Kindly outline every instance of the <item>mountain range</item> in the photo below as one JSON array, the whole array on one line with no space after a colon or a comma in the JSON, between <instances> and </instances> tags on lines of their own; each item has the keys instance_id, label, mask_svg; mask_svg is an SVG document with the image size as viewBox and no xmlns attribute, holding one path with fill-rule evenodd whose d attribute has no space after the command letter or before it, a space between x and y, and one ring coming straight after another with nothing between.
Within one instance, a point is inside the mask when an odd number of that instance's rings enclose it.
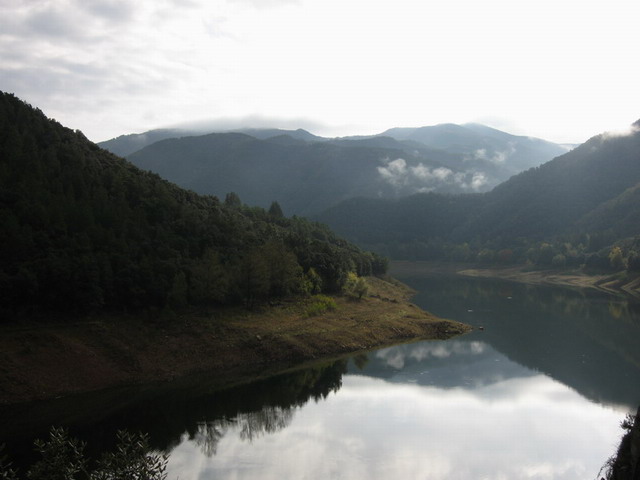
<instances>
[{"instance_id":1,"label":"mountain range","mask_svg":"<svg viewBox=\"0 0 640 480\"><path fill-rule=\"evenodd\" d=\"M410 129L392 129L377 135L336 138L319 137L304 130L251 129L202 135L202 131L166 129L119 137L99 144L104 148L125 157L140 168L154 172L179 185L199 193L223 196L232 190L248 203L265 207L277 200L288 214L308 215L318 213L331 206L353 197L397 198L421 192L466 193L487 191L524 169L539 165L566 151L567 147L533 138L513 135L478 124L457 125L443 124L434 126Z\"/></svg>"},{"instance_id":2,"label":"mountain range","mask_svg":"<svg viewBox=\"0 0 640 480\"><path fill-rule=\"evenodd\" d=\"M373 245L395 257L433 257L446 256L443 245L470 245L478 250L520 249L522 254L535 243L556 241L562 247L554 253L560 253L567 244L593 252L627 237L640 236L640 126L640 122L636 122L628 133L619 135L601 134L559 157L514 176L487 193L459 196L430 194L418 194L397 199L353 198L331 208L316 217L347 237L362 244ZM406 247L403 253L397 250L400 243ZM384 248L392 246L392 253Z\"/></svg>"},{"instance_id":3,"label":"mountain range","mask_svg":"<svg viewBox=\"0 0 640 480\"><path fill-rule=\"evenodd\" d=\"M351 261L365 272L382 266L381 259L347 244L315 224L304 221L297 215L309 215L360 246L395 259L427 259L494 262L531 262L544 265L626 266L640 270L640 120L624 134L600 134L571 150L536 139L518 137L481 125L442 125L412 129L392 129L375 136L323 139L303 130L258 130L190 135L176 129L116 138L110 148L141 148L127 155L129 163L58 127L45 127L42 118L24 122L12 97L7 97L3 134L3 176L2 205L5 264L11 266L0 281L23 283L14 293L18 298L42 284L51 283L47 262L19 267L15 262L52 246L64 252L70 244L83 255L64 253L62 262L86 261L96 275L111 279L106 260L97 265L84 246L90 240L121 252L122 258L151 256L150 246L165 238L173 266L167 270L161 257L151 270L135 274L159 277L163 268L170 273L160 288L165 299L181 270L188 273L198 258L206 258L210 241L199 224L207 221L224 264L237 272L243 256L228 235L243 239L245 247L260 245L264 235L275 239L290 238L290 246L305 272L323 262L313 246L318 238L330 243L316 248L350 260L332 271L321 271L326 285L338 286ZM565 153L519 173L486 192L475 192L474 182L488 173L475 167L517 165L523 168L542 150L550 156L555 148ZM66 284L92 285L82 275ZM498 162L498 152L508 147L514 152ZM249 237L240 231L253 224L257 226ZM113 165L100 175L95 168ZM142 240L151 231L155 241ZM181 190L160 177L190 190ZM201 197L192 191L217 195ZM270 213L259 208L271 204ZM119 234L107 233L115 225ZM60 243L59 238L69 238L69 244ZM33 266L39 274L27 275ZM180 218L178 211L192 212ZM44 225L49 233L37 233ZM229 297L240 299L238 290Z\"/></svg>"}]
</instances>

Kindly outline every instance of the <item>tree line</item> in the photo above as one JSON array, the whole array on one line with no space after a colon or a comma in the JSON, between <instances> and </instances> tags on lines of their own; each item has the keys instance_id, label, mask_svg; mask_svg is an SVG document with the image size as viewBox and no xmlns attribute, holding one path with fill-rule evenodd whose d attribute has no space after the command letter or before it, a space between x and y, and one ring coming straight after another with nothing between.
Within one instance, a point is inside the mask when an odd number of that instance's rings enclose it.
<instances>
[{"instance_id":1,"label":"tree line","mask_svg":"<svg viewBox=\"0 0 640 480\"><path fill-rule=\"evenodd\" d=\"M337 236L324 225L296 217L286 218L277 203L268 210L243 205L238 196L231 193L223 201L182 189L149 172L145 172L89 142L80 132L67 129L9 93L0 95L0 245L0 288L2 316L7 319L17 312L53 311L66 312L116 311L201 305L255 304L276 297L317 292L339 292L347 282L349 271L360 276L385 273L387 264L381 256L364 251Z\"/></svg>"}]
</instances>

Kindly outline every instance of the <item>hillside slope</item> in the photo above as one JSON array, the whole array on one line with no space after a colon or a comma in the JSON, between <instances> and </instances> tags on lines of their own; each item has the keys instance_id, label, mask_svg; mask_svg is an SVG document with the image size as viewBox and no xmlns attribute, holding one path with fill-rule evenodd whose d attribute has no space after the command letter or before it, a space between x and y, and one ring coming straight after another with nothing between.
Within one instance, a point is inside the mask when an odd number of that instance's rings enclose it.
<instances>
[{"instance_id":1,"label":"hillside slope","mask_svg":"<svg viewBox=\"0 0 640 480\"><path fill-rule=\"evenodd\" d=\"M1 312L5 320L17 312L45 311L76 312L180 307L189 304L250 304L270 298L301 292L306 289L336 291L341 289L350 270L362 275L384 272L385 264L380 257L364 252L336 236L325 227L300 219L286 219L276 207L272 212L243 206L236 196L223 203L213 196L202 196L180 188L155 175L141 170L90 142L79 132L65 128L10 94L0 95L0 245L0 276Z\"/></svg>"},{"instance_id":2,"label":"hillside slope","mask_svg":"<svg viewBox=\"0 0 640 480\"><path fill-rule=\"evenodd\" d=\"M171 131L153 131L138 135L123 136L100 145L122 154L126 143L129 159L139 167L152 171L171 181L200 193L222 196L232 190L252 205L267 206L270 201L277 200L289 213L306 215L319 212L344 200L360 196L375 198L397 198L421 192L456 193L484 192L524 169L538 165L566 151L563 147L542 140L516 136L480 125L459 126L447 125L413 129L394 129L379 135L363 137L321 138L302 130L252 129L195 136L192 132L178 132L170 139ZM414 135L397 135L400 131L411 130Z\"/></svg>"},{"instance_id":3,"label":"hillside slope","mask_svg":"<svg viewBox=\"0 0 640 480\"><path fill-rule=\"evenodd\" d=\"M452 245L471 244L478 250L484 246L491 249L526 248L526 244L588 234L592 237L608 232L609 243L625 236L640 235L638 196L640 177L640 129L636 128L624 135L599 135L573 150L542 165L519 174L489 192L472 197L464 196L415 195L399 201L383 200L371 202L362 199L344 202L316 217L351 238L367 245L379 243L389 246L401 239L404 244L421 243L425 245L444 244ZM357 218L357 227L348 221ZM438 217L447 221L433 222ZM441 247L436 257L443 254Z\"/></svg>"}]
</instances>

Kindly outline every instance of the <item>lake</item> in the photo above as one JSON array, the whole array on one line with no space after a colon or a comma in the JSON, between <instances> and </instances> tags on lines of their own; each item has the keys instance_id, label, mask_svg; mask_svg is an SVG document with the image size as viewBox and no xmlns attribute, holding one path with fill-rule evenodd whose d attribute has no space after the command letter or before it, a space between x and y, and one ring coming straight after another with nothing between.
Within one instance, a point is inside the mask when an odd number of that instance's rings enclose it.
<instances>
[{"instance_id":1,"label":"lake","mask_svg":"<svg viewBox=\"0 0 640 480\"><path fill-rule=\"evenodd\" d=\"M627 413L635 413L640 401L640 308L628 299L587 291L525 285L494 280L446 276L431 277L404 271L401 279L418 291L413 302L434 314L478 326L475 332L446 341L428 341L394 346L320 364L223 391L209 390L205 377L169 388L138 387L26 406L2 412L0 431L21 462L29 457L25 450L34 436L42 436L54 419L98 449L108 447L117 427L150 432L153 447L170 453L168 479L419 479L594 479L607 458L614 454L622 433L620 423Z\"/></svg>"}]
</instances>

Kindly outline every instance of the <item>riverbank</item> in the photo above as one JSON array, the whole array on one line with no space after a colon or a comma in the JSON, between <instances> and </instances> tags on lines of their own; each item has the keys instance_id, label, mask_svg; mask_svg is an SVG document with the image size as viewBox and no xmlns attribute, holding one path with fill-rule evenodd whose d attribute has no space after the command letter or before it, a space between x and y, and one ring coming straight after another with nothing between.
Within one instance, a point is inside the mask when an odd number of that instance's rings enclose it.
<instances>
[{"instance_id":1,"label":"riverbank","mask_svg":"<svg viewBox=\"0 0 640 480\"><path fill-rule=\"evenodd\" d=\"M336 309L309 317L314 302L313 298L266 307L258 311L249 312L241 308L194 312L144 319L132 316L96 317L79 322L49 324L27 323L0 326L0 404L11 404L34 400L50 399L71 394L98 390L110 387L172 380L195 373L208 372L208 377L223 386L304 362L417 339L444 339L469 331L470 327L457 322L437 318L408 302L414 292L399 282L368 277L369 293L361 301L342 296L334 297Z\"/></svg>"},{"instance_id":2,"label":"riverbank","mask_svg":"<svg viewBox=\"0 0 640 480\"><path fill-rule=\"evenodd\" d=\"M640 299L640 276L629 276L622 272L611 274L587 274L578 268L561 270L557 269L533 270L529 267L520 265L516 266L480 266L465 264L444 263L436 262L421 262L393 261L391 265L391 273L400 277L416 274L453 274L474 277L495 278L535 285L552 285L579 288L592 288L611 293L623 293Z\"/></svg>"}]
</instances>

